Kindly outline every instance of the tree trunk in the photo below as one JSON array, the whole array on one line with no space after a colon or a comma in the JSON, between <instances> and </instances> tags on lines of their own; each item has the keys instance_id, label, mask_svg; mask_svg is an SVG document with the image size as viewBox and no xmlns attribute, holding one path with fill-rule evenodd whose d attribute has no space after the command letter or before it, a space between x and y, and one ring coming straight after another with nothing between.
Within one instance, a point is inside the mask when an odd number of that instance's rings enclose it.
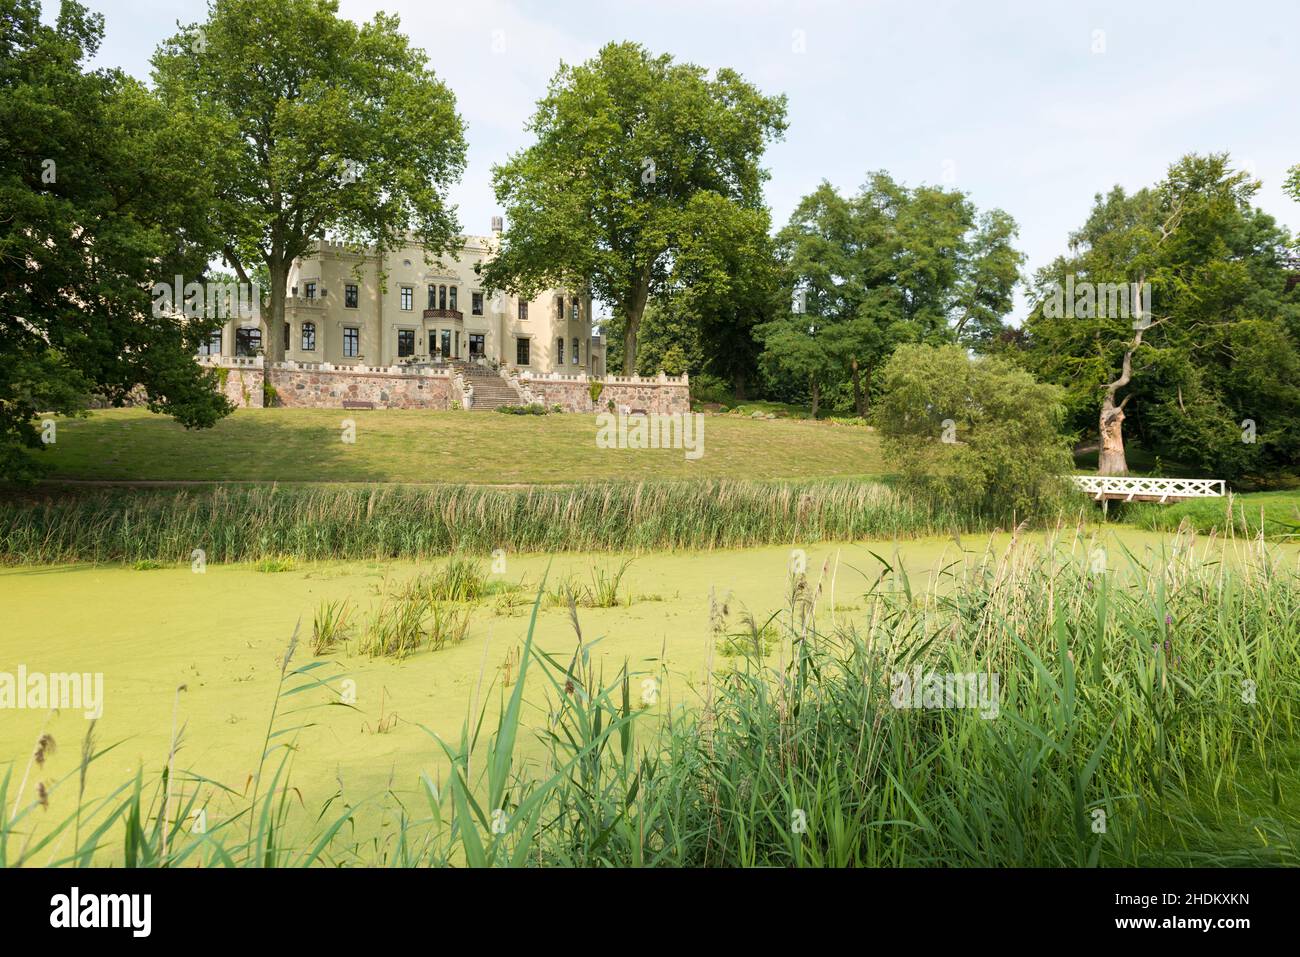
<instances>
[{"instance_id":1,"label":"tree trunk","mask_svg":"<svg viewBox=\"0 0 1300 957\"><path fill-rule=\"evenodd\" d=\"M1128 475L1122 430L1122 424L1125 417L1124 408L1132 394L1115 404L1116 393L1131 382L1131 362L1134 351L1141 345L1144 329L1139 327L1135 332L1134 341L1124 355L1121 373L1117 379L1107 385L1099 418L1100 447L1099 452L1098 475Z\"/></svg>"},{"instance_id":2,"label":"tree trunk","mask_svg":"<svg viewBox=\"0 0 1300 957\"><path fill-rule=\"evenodd\" d=\"M1112 395L1108 394L1104 400L1100 416L1100 444L1098 466L1098 475L1128 475L1122 431L1122 424L1125 417L1122 406L1118 406L1114 403Z\"/></svg>"},{"instance_id":3,"label":"tree trunk","mask_svg":"<svg viewBox=\"0 0 1300 957\"><path fill-rule=\"evenodd\" d=\"M636 374L636 355L639 326L647 303L653 264L653 260L642 269L633 293L629 298L625 319L624 340L624 375L629 376Z\"/></svg>"},{"instance_id":4,"label":"tree trunk","mask_svg":"<svg viewBox=\"0 0 1300 957\"><path fill-rule=\"evenodd\" d=\"M739 367L733 370L732 377L733 394L735 399L739 401L746 399L746 377L743 368Z\"/></svg>"},{"instance_id":5,"label":"tree trunk","mask_svg":"<svg viewBox=\"0 0 1300 957\"><path fill-rule=\"evenodd\" d=\"M810 380L811 406L810 418L815 419L819 410L820 394L820 388L819 383L815 380Z\"/></svg>"},{"instance_id":6,"label":"tree trunk","mask_svg":"<svg viewBox=\"0 0 1300 957\"><path fill-rule=\"evenodd\" d=\"M853 398L855 414L861 417L865 416L863 393L861 383L861 375L858 360L854 357L851 361L852 383Z\"/></svg>"},{"instance_id":7,"label":"tree trunk","mask_svg":"<svg viewBox=\"0 0 1300 957\"><path fill-rule=\"evenodd\" d=\"M640 319L639 315L634 318L630 313L626 318L624 333L623 375L628 376L634 375L636 371L636 355L637 329Z\"/></svg>"},{"instance_id":8,"label":"tree trunk","mask_svg":"<svg viewBox=\"0 0 1300 957\"><path fill-rule=\"evenodd\" d=\"M279 362L284 360L283 337L283 328L285 320L285 301L287 290L288 264L282 261L268 263L268 271L271 285L269 309L265 317L266 339L263 344L263 352L267 362Z\"/></svg>"}]
</instances>

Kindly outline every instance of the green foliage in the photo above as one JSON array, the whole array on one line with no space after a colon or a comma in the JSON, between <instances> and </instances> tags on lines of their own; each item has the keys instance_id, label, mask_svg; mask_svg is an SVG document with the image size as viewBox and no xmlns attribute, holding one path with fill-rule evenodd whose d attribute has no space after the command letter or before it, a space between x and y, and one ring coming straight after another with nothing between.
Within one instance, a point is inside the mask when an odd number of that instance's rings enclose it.
<instances>
[{"instance_id":1,"label":"green foliage","mask_svg":"<svg viewBox=\"0 0 1300 957\"><path fill-rule=\"evenodd\" d=\"M1086 222L1071 238L1072 251L1039 272L1034 281L1039 301L1024 324L1029 340L1020 360L1037 375L1064 388L1070 428L1095 434L1105 385L1119 378L1124 354L1132 348L1135 333L1132 315L1074 316L1051 317L1054 290L1073 275L1075 283L1151 283L1152 317L1132 358L1132 380L1123 391L1126 433L1154 453L1226 479L1294 470L1300 459L1300 301L1288 288L1288 232L1252 204L1260 184L1232 166L1227 154L1191 155L1176 162L1158 184L1130 194L1118 187L1097 198Z\"/></svg>"},{"instance_id":2,"label":"green foliage","mask_svg":"<svg viewBox=\"0 0 1300 957\"><path fill-rule=\"evenodd\" d=\"M787 378L807 389L814 417L828 391L849 389L853 413L865 415L873 374L901 342L987 342L1002 329L1002 319L1009 311L1022 257L1011 245L1017 230L1011 217L997 209L980 216L963 193L922 186L910 190L878 171L857 196L843 198L827 182L802 200L778 238L788 296L780 316L756 329L765 349L760 362L769 378Z\"/></svg>"},{"instance_id":3,"label":"green foliage","mask_svg":"<svg viewBox=\"0 0 1300 957\"><path fill-rule=\"evenodd\" d=\"M455 245L459 226L446 192L465 167L464 124L456 112L454 96L428 66L424 51L411 46L396 17L381 13L361 26L337 15L338 0L210 0L206 22L185 26L154 53L154 79L170 113L179 123L203 132L199 147L184 153L184 161L213 179L214 201L206 212L223 237L222 256L244 282L261 266L269 283L265 344L271 360L283 359L282 324L288 269L326 230L346 242L389 249L413 235L434 258Z\"/></svg>"},{"instance_id":4,"label":"green foliage","mask_svg":"<svg viewBox=\"0 0 1300 957\"><path fill-rule=\"evenodd\" d=\"M546 415L550 412L544 404L538 403L530 403L525 405L513 406L504 405L497 407L495 411L503 414L514 415Z\"/></svg>"},{"instance_id":5,"label":"green foliage","mask_svg":"<svg viewBox=\"0 0 1300 957\"><path fill-rule=\"evenodd\" d=\"M168 112L145 86L117 70L86 70L103 36L103 18L75 2L64 3L53 26L41 24L39 5L31 0L13 0L0 15L0 121L5 146L0 151L0 367L0 478L34 478L41 466L27 451L43 448L38 413L75 414L86 407L92 392L119 406L141 385L150 409L169 414L187 427L209 427L231 408L213 389L213 376L193 363L193 353L212 325L153 316L150 289L156 281L201 280L218 242L210 221L211 189L207 170L193 159L204 134Z\"/></svg>"},{"instance_id":6,"label":"green foliage","mask_svg":"<svg viewBox=\"0 0 1300 957\"><path fill-rule=\"evenodd\" d=\"M1230 494L1224 498L1191 500L1172 505L1136 504L1122 507L1122 519L1144 528L1162 531L1176 531L1184 527L1200 533L1254 539L1262 535L1266 539L1285 542L1300 542L1300 491L1276 491L1253 494L1247 497Z\"/></svg>"},{"instance_id":7,"label":"green foliage","mask_svg":"<svg viewBox=\"0 0 1300 957\"><path fill-rule=\"evenodd\" d=\"M1068 448L1060 430L1065 416L1058 387L1036 382L1031 375L1000 358L990 357L971 359L960 346L905 345L898 348L882 372L884 393L875 411L886 457L897 466L904 487L915 490L947 508L978 510L996 516L1043 514L1061 508L1065 491L1063 478L1073 470Z\"/></svg>"},{"instance_id":8,"label":"green foliage","mask_svg":"<svg viewBox=\"0 0 1300 957\"><path fill-rule=\"evenodd\" d=\"M639 328L647 300L672 287L689 285L698 297L736 274L724 264L761 242L767 228L761 188L767 175L758 164L766 144L785 130L785 98L763 96L731 68L713 71L652 54L636 43L609 43L589 62L561 66L529 124L535 143L493 169L494 188L508 220L501 253L483 269L484 285L528 296L552 286L589 292L611 305L624 336L624 374L636 372ZM750 236L750 243L736 244L737 236Z\"/></svg>"}]
</instances>

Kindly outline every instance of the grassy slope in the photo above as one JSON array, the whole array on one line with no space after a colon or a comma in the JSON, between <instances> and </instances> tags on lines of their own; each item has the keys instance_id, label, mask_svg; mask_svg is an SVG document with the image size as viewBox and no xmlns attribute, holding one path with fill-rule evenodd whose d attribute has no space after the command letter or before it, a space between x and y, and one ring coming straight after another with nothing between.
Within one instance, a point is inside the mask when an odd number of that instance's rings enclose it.
<instances>
[{"instance_id":1,"label":"grassy slope","mask_svg":"<svg viewBox=\"0 0 1300 957\"><path fill-rule=\"evenodd\" d=\"M359 411L279 409L238 411L209 430L187 431L167 417L136 409L96 411L87 418L58 420L58 441L44 456L58 478L118 480L205 480L387 482L445 482L488 484L720 477L762 479L879 474L882 469L876 434L870 430L797 420L761 421L725 416L705 417L704 456L688 462L682 450L621 450L597 448L594 415L509 416L501 414L396 410ZM340 428L345 417L356 421L356 444L342 443Z\"/></svg>"}]
</instances>

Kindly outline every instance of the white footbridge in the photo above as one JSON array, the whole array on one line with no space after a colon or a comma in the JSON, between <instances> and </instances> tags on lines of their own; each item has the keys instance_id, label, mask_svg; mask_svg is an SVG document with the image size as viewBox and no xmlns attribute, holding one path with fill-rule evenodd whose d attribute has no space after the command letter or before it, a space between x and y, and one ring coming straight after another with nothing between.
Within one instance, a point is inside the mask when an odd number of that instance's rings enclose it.
<instances>
[{"instance_id":1,"label":"white footbridge","mask_svg":"<svg viewBox=\"0 0 1300 957\"><path fill-rule=\"evenodd\" d=\"M1093 497L1095 501L1106 502L1110 500L1167 503L1178 502L1190 499L1222 497L1226 492L1224 480L1208 479L1161 478L1129 476L1071 475L1074 483L1083 491Z\"/></svg>"}]
</instances>

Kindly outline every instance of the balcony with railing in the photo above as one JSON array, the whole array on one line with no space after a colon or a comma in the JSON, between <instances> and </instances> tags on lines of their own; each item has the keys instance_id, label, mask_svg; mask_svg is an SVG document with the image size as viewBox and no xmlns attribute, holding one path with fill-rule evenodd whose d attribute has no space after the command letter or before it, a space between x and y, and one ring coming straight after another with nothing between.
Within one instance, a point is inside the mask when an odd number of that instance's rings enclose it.
<instances>
[{"instance_id":1,"label":"balcony with railing","mask_svg":"<svg viewBox=\"0 0 1300 957\"><path fill-rule=\"evenodd\" d=\"M463 312L457 309L447 309L436 308L423 310L423 319L447 319L462 322L464 317Z\"/></svg>"}]
</instances>

